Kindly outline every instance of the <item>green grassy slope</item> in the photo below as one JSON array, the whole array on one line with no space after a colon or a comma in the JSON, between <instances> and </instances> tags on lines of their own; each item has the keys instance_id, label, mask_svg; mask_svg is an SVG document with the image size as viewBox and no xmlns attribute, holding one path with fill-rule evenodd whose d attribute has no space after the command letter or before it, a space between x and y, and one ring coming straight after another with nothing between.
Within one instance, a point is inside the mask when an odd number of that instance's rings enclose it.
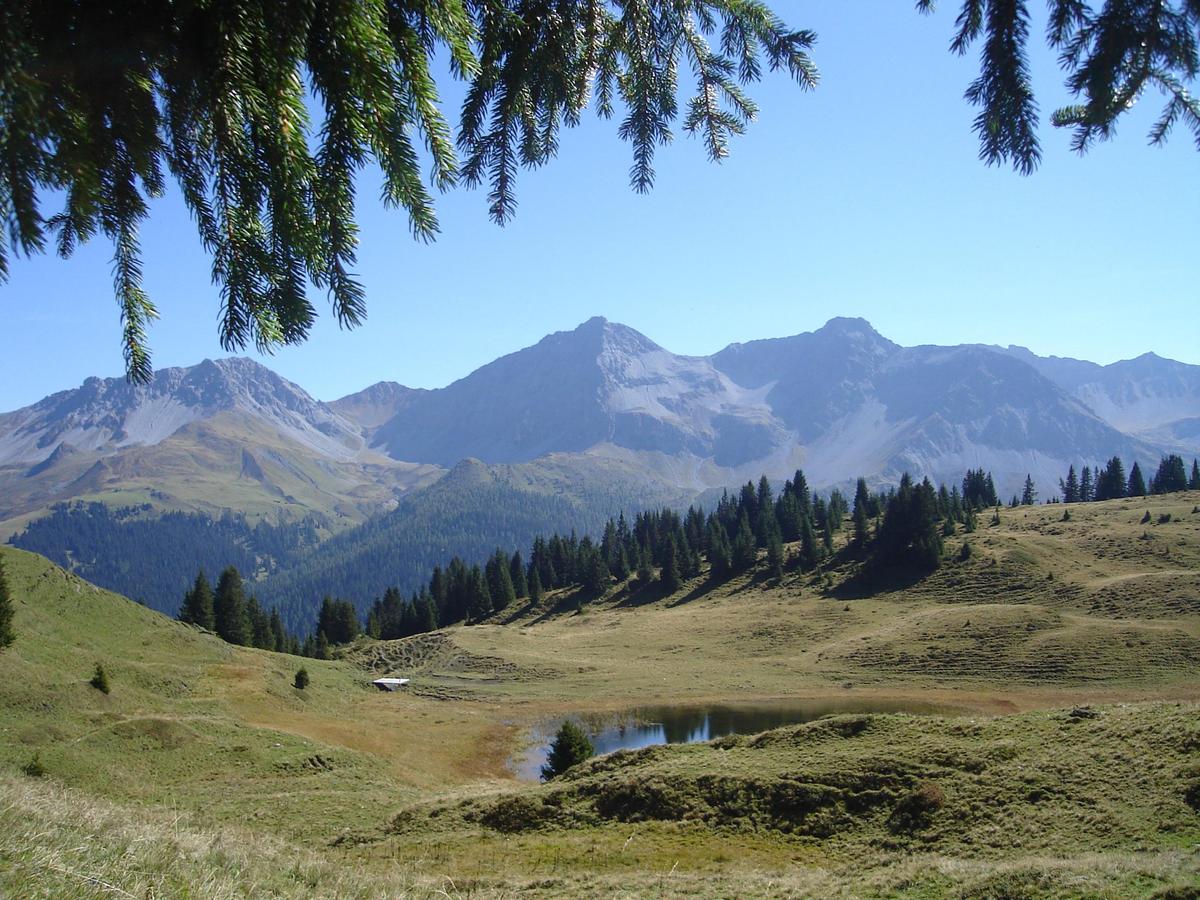
<instances>
[{"instance_id":1,"label":"green grassy slope","mask_svg":"<svg viewBox=\"0 0 1200 900\"><path fill-rule=\"evenodd\" d=\"M789 573L780 586L744 576L714 588L697 578L672 597L622 584L577 610L575 596L553 593L541 607L520 606L487 625L454 628L402 642L362 642L334 662L303 661L314 679L303 694L290 685L300 660L231 646L97 588L31 554L0 547L16 604L17 641L0 658L0 896L255 896L749 896L1194 896L1200 884L1200 529L1199 494L1071 507L1004 510L1001 525L966 536L975 552L917 583L862 582L850 561L813 573ZM505 769L527 725L570 712L603 711L662 701L765 701L774 698L869 704L874 699L913 700L961 710L960 716L850 715L701 746L663 748L599 759L551 786L521 785ZM944 800L922 818L897 813L924 784L936 785ZM366 685L371 671L413 675L405 694L378 694ZM108 669L113 693L102 695L87 684L96 661ZM20 772L37 755L48 774L39 780ZM1070 716L1075 704L1092 704L1097 718Z\"/></svg>"}]
</instances>

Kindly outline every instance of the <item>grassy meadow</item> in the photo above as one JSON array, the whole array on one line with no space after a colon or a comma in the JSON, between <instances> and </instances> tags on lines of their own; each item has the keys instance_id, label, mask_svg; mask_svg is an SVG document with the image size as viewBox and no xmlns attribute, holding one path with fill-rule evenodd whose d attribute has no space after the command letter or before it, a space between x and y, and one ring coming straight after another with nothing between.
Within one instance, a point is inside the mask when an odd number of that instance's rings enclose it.
<instances>
[{"instance_id":1,"label":"grassy meadow","mask_svg":"<svg viewBox=\"0 0 1200 900\"><path fill-rule=\"evenodd\" d=\"M1200 887L1200 493L1140 499L1001 510L999 524L948 538L946 563L927 579L872 580L843 558L813 573L788 572L781 585L745 575L715 587L697 578L671 596L625 584L596 599L552 592L537 608L520 602L488 623L385 643L363 640L326 663L235 647L94 587L34 555L0 547L15 605L17 638L0 662L0 896L630 896L1191 897ZM767 703L818 700L846 713L758 735L619 753L591 761L546 786L518 781L510 765L532 725L566 715L665 703ZM408 692L381 695L367 683L381 673L413 678ZM862 712L883 702L942 709L943 715ZM88 683L98 662L110 676L107 696ZM300 665L312 676L303 692L291 684Z\"/></svg>"}]
</instances>

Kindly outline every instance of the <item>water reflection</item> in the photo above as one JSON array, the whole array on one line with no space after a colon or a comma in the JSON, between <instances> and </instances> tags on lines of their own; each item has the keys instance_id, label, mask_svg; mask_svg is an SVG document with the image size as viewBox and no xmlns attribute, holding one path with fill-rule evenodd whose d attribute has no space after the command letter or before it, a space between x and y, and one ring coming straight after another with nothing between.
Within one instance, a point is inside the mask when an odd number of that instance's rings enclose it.
<instances>
[{"instance_id":1,"label":"water reflection","mask_svg":"<svg viewBox=\"0 0 1200 900\"><path fill-rule=\"evenodd\" d=\"M662 706L638 708L611 715L578 714L566 716L581 726L589 735L598 755L622 749L637 749L658 744L699 742L730 734L750 734L809 721L831 714L862 712L904 712L922 714L945 712L944 708L918 702L877 700L861 701L844 699L837 701L793 701L760 705ZM524 779L537 780L555 734L562 722L561 717L532 728L530 748L513 763L518 775Z\"/></svg>"}]
</instances>

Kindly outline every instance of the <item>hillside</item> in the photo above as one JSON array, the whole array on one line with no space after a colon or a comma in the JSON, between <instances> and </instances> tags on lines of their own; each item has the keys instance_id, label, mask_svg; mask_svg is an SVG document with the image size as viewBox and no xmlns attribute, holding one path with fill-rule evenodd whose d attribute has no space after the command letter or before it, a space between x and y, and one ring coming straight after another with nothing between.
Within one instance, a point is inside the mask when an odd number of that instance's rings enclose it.
<instances>
[{"instance_id":1,"label":"hillside","mask_svg":"<svg viewBox=\"0 0 1200 900\"><path fill-rule=\"evenodd\" d=\"M0 826L16 838L0 846L0 892L24 896L36 884L57 895L88 895L78 871L129 892L209 881L236 897L269 888L284 896L433 896L450 888L480 896L606 896L617 890L673 896L704 890L840 896L1036 896L1078 892L1125 896L1183 896L1200 886L1200 814L1189 799L1199 789L1200 705L1200 493L1077 505L1004 510L999 524L970 534L971 558L956 559L963 535L950 539L946 564L930 578L864 582L850 560L773 585L747 575L713 588L697 578L671 597L625 585L596 600L551 593L542 607L511 610L510 619L388 643L360 642L334 662L303 661L314 681L304 693L290 686L297 659L234 647L100 590L30 554L0 548L16 603L17 642L0 654ZM785 703L802 699L844 715L748 737L606 757L545 788L514 783L507 762L535 723L656 703ZM411 675L410 692L379 695L365 684L374 671ZM113 693L103 696L86 683L97 660L108 669ZM937 786L942 801L922 813L911 798L926 782ZM36 754L49 775L43 780L19 774ZM872 712L932 706L940 716Z\"/></svg>"},{"instance_id":2,"label":"hillside","mask_svg":"<svg viewBox=\"0 0 1200 900\"><path fill-rule=\"evenodd\" d=\"M765 474L778 482L802 468L814 489L847 488L861 475L873 486L895 485L903 471L952 485L977 466L991 471L1002 499L1019 492L1028 474L1047 500L1069 467L1093 466L1115 454L1149 474L1165 450L1197 455L1200 368L1149 355L1108 366L983 345L901 347L860 319L834 318L814 332L731 345L707 358L676 354L626 326L597 317L497 359L443 388L419 391L387 380L326 404L255 361L233 358L162 370L144 387L99 377L0 417L0 539L45 555L96 582L171 613L199 567L215 567L192 538L213 523L239 522L227 556L258 576L260 594L285 608L291 626L307 629L324 594L349 596L363 609L389 585L411 592L452 555L478 562L498 546L510 553L547 529L590 531L616 512L706 501ZM172 511L187 511L205 520L160 519L171 552L152 550L140 537L144 524ZM64 500L103 503L112 516L53 513ZM254 530L262 522L288 536L281 541Z\"/></svg>"}]
</instances>

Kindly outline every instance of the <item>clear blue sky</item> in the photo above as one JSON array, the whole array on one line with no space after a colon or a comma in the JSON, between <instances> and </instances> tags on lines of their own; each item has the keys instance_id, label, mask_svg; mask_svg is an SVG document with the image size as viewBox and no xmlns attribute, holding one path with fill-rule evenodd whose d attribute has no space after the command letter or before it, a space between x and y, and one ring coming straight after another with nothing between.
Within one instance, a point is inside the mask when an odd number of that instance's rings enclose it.
<instances>
[{"instance_id":1,"label":"clear blue sky","mask_svg":"<svg viewBox=\"0 0 1200 900\"><path fill-rule=\"evenodd\" d=\"M1080 158L1069 152L1069 135L1043 126L1044 165L1029 178L981 164L963 91L975 72L976 50L963 60L947 53L956 3L924 18L903 1L774 5L791 25L817 29L821 87L806 94L779 73L752 89L762 115L721 166L709 165L699 142L681 135L659 154L657 188L643 197L628 189L629 148L615 136L616 123L589 119L563 136L558 160L520 178L518 218L503 230L488 222L485 192L457 190L439 198L443 236L431 247L413 242L402 215L377 205L377 180L368 172L360 184L362 243L358 271L367 288L369 319L362 328L346 333L326 314L307 344L276 353L267 363L321 399L333 399L385 378L420 387L442 386L492 359L598 314L633 326L676 353L709 354L731 342L810 331L836 315L861 315L898 343L1018 342L1038 352L1109 362L1148 351L1200 364L1200 248L1200 154L1181 128L1164 149L1147 147L1145 132L1162 104L1148 94L1115 139ZM95 375L121 374L118 312L111 291L109 246L97 239L66 261L51 256L14 261L12 280L0 289L4 327L0 410L14 409ZM155 366L188 365L223 354L216 337L218 295L191 222L176 194L156 202L144 239L146 285L163 315L151 332ZM1040 45L1033 67L1044 120L1065 98L1054 57ZM447 89L447 110L458 109L459 87Z\"/></svg>"}]
</instances>

